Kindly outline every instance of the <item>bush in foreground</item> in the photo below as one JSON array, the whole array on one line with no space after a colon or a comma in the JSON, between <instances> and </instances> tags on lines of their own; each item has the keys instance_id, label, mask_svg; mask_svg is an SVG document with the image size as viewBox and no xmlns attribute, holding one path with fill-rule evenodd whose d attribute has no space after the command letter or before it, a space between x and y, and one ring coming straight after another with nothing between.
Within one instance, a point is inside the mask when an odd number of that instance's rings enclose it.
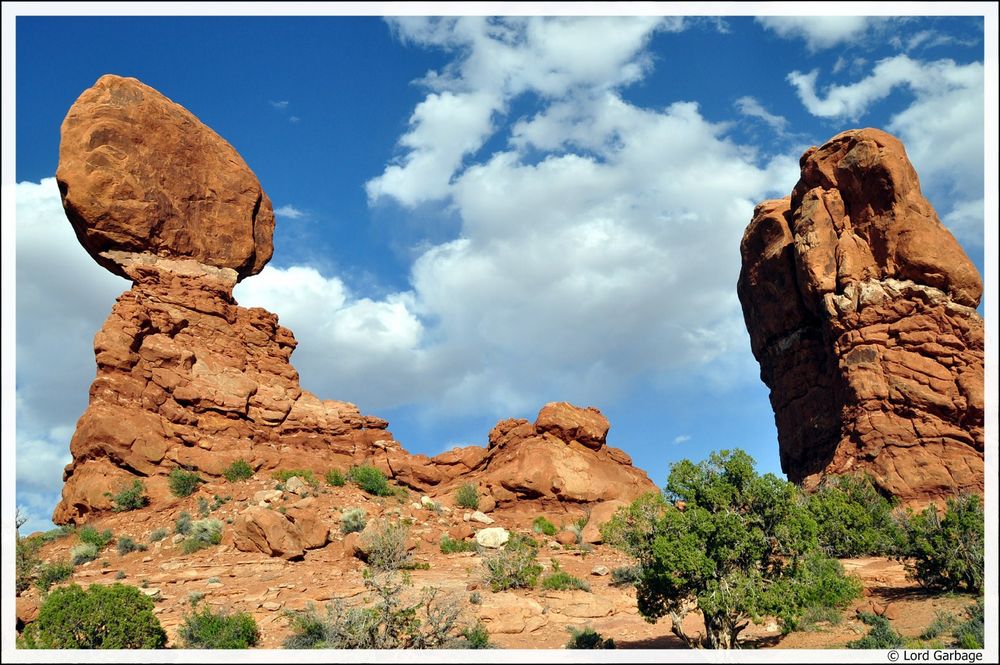
<instances>
[{"instance_id":1,"label":"bush in foreground","mask_svg":"<svg viewBox=\"0 0 1000 665\"><path fill-rule=\"evenodd\" d=\"M961 649L983 649L985 642L984 619L984 598L979 598L977 602L966 610L966 621L962 623L955 629L953 634L954 640L952 646Z\"/></svg>"},{"instance_id":2,"label":"bush in foreground","mask_svg":"<svg viewBox=\"0 0 1000 665\"><path fill-rule=\"evenodd\" d=\"M184 622L177 633L186 648L207 649L246 649L256 645L260 638L260 631L253 617L247 612L231 614L223 610L215 612L207 606L184 617Z\"/></svg>"},{"instance_id":3,"label":"bush in foreground","mask_svg":"<svg viewBox=\"0 0 1000 665\"><path fill-rule=\"evenodd\" d=\"M589 627L579 630L572 627L566 627L571 635L570 639L566 645L566 649L615 649L616 647L613 639L605 639L600 634Z\"/></svg>"},{"instance_id":4,"label":"bush in foreground","mask_svg":"<svg viewBox=\"0 0 1000 665\"><path fill-rule=\"evenodd\" d=\"M178 467L174 467L168 476L168 484L171 492L175 497L183 498L191 495L197 490L199 483L205 482L195 473L187 471Z\"/></svg>"},{"instance_id":5,"label":"bush in foreground","mask_svg":"<svg viewBox=\"0 0 1000 665\"><path fill-rule=\"evenodd\" d=\"M587 582L562 570L558 561L552 560L553 572L543 578L541 584L542 588L549 590L581 590L589 592L590 588Z\"/></svg>"},{"instance_id":6,"label":"bush in foreground","mask_svg":"<svg viewBox=\"0 0 1000 665\"><path fill-rule=\"evenodd\" d=\"M229 482L238 482L250 479L254 474L253 468L245 460L241 459L234 462L222 472L224 476Z\"/></svg>"},{"instance_id":7,"label":"bush in foreground","mask_svg":"<svg viewBox=\"0 0 1000 665\"><path fill-rule=\"evenodd\" d=\"M517 588L530 588L535 586L542 569L536 561L538 547L534 540L513 534L507 544L499 550L483 554L482 561L485 573L484 578L494 592Z\"/></svg>"},{"instance_id":8,"label":"bush in foreground","mask_svg":"<svg viewBox=\"0 0 1000 665\"><path fill-rule=\"evenodd\" d=\"M649 621L669 615L674 633L691 647L738 648L740 633L753 621L775 615L786 625L793 624L813 598L840 598L852 585L834 580L839 570L811 560L810 555L817 555L816 526L797 487L771 474L757 475L753 459L741 450L713 453L707 461L697 464L684 460L671 466L664 497L644 496L619 513L602 530L608 541L634 556L642 571L637 590L638 611ZM705 633L691 638L683 629L683 618L694 607L702 612Z\"/></svg>"},{"instance_id":9,"label":"bush in foreground","mask_svg":"<svg viewBox=\"0 0 1000 665\"><path fill-rule=\"evenodd\" d=\"M360 508L349 508L343 512L340 524L340 529L343 534L347 534L362 531L365 527L367 523L366 512Z\"/></svg>"},{"instance_id":10,"label":"bush in foreground","mask_svg":"<svg viewBox=\"0 0 1000 665\"><path fill-rule=\"evenodd\" d=\"M468 643L459 622L462 607L452 599L439 597L439 591L434 588L424 588L419 600L411 605L403 601L402 592L409 583L408 577L395 573L375 573L365 570L365 586L371 593L368 605L348 608L339 599L327 604L325 613L321 613L312 605L303 611L286 613L291 623L292 635L283 643L286 648L366 649L416 649L461 648Z\"/></svg>"},{"instance_id":11,"label":"bush in foreground","mask_svg":"<svg viewBox=\"0 0 1000 665\"><path fill-rule=\"evenodd\" d=\"M16 591L18 595L29 588L41 562L38 552L42 544L41 540L37 538L21 537L19 530L28 520L27 516L23 515L18 507L15 517L15 556L16 578Z\"/></svg>"},{"instance_id":12,"label":"bush in foreground","mask_svg":"<svg viewBox=\"0 0 1000 665\"><path fill-rule=\"evenodd\" d=\"M98 554L98 550L97 546L91 543L80 543L70 548L70 553L71 561L74 566L83 564L95 560Z\"/></svg>"},{"instance_id":13,"label":"bush in foreground","mask_svg":"<svg viewBox=\"0 0 1000 665\"><path fill-rule=\"evenodd\" d=\"M139 509L149 504L149 499L145 492L145 486L140 480L136 479L129 485L121 489L117 493L113 495L109 493L106 494L111 500L114 512L124 512Z\"/></svg>"},{"instance_id":14,"label":"bush in foreground","mask_svg":"<svg viewBox=\"0 0 1000 665\"><path fill-rule=\"evenodd\" d=\"M368 566L377 571L391 571L403 568L410 562L411 556L407 548L407 541L409 534L409 529L407 525L381 520L375 524L373 529L367 530L363 535L363 547L367 555L366 560Z\"/></svg>"},{"instance_id":15,"label":"bush in foreground","mask_svg":"<svg viewBox=\"0 0 1000 665\"><path fill-rule=\"evenodd\" d=\"M864 624L871 626L868 634L864 637L848 643L847 647L853 649L895 649L905 647L904 638L893 630L888 620L884 617L869 613L864 613L858 616Z\"/></svg>"},{"instance_id":16,"label":"bush in foreground","mask_svg":"<svg viewBox=\"0 0 1000 665\"><path fill-rule=\"evenodd\" d=\"M817 522L817 535L820 546L828 555L836 558L891 555L899 550L904 535L895 513L897 504L878 492L869 476L845 476L829 477L816 492L809 496L808 505L809 512Z\"/></svg>"},{"instance_id":17,"label":"bush in foreground","mask_svg":"<svg viewBox=\"0 0 1000 665\"><path fill-rule=\"evenodd\" d=\"M338 469L334 469L327 472L325 476L325 479L328 484L335 487L343 487L346 483L346 479L343 473Z\"/></svg>"},{"instance_id":18,"label":"bush in foreground","mask_svg":"<svg viewBox=\"0 0 1000 665\"><path fill-rule=\"evenodd\" d=\"M35 649L123 649L162 648L166 642L166 635L153 611L153 602L136 588L116 583L109 585L92 585L85 591L76 584L53 590L41 606L37 620L26 627L19 646Z\"/></svg>"},{"instance_id":19,"label":"bush in foreground","mask_svg":"<svg viewBox=\"0 0 1000 665\"><path fill-rule=\"evenodd\" d=\"M350 468L348 474L348 479L358 485L361 489L369 494L376 496L389 496L394 493L384 474L378 469L369 465L363 465Z\"/></svg>"},{"instance_id":20,"label":"bush in foreground","mask_svg":"<svg viewBox=\"0 0 1000 665\"><path fill-rule=\"evenodd\" d=\"M458 507L474 510L478 509L479 503L479 498L476 485L472 483L467 483L459 487L455 495L455 500Z\"/></svg>"},{"instance_id":21,"label":"bush in foreground","mask_svg":"<svg viewBox=\"0 0 1000 665\"><path fill-rule=\"evenodd\" d=\"M183 542L183 550L186 555L204 548L215 545L220 544L223 526L221 520L209 518L195 521L191 523L190 531Z\"/></svg>"},{"instance_id":22,"label":"bush in foreground","mask_svg":"<svg viewBox=\"0 0 1000 665\"><path fill-rule=\"evenodd\" d=\"M906 562L907 572L923 586L931 588L957 591L962 590L978 593L982 592L984 577L984 559L985 521L982 502L975 494L947 500L947 507L942 517L933 505L911 519L908 525L908 552L913 559Z\"/></svg>"},{"instance_id":23,"label":"bush in foreground","mask_svg":"<svg viewBox=\"0 0 1000 665\"><path fill-rule=\"evenodd\" d=\"M557 526L543 516L537 516L533 522L532 529L535 533L548 536L555 536L557 532Z\"/></svg>"},{"instance_id":24,"label":"bush in foreground","mask_svg":"<svg viewBox=\"0 0 1000 665\"><path fill-rule=\"evenodd\" d=\"M473 541L467 541L454 539L447 535L443 535L440 541L440 549L441 553L446 554L461 552L467 552L476 551L478 545Z\"/></svg>"},{"instance_id":25,"label":"bush in foreground","mask_svg":"<svg viewBox=\"0 0 1000 665\"><path fill-rule=\"evenodd\" d=\"M47 593L53 584L66 580L72 575L74 567L71 563L64 561L40 565L35 583L38 589L45 593Z\"/></svg>"}]
</instances>

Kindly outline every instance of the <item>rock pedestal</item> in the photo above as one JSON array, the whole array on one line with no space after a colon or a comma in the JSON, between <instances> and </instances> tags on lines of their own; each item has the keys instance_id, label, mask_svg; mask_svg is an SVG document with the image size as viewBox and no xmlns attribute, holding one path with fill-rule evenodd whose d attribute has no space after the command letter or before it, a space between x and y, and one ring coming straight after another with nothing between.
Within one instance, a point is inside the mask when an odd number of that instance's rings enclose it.
<instances>
[{"instance_id":1,"label":"rock pedestal","mask_svg":"<svg viewBox=\"0 0 1000 665\"><path fill-rule=\"evenodd\" d=\"M915 506L962 493L983 491L984 424L983 321L976 311L983 291L979 273L919 190L919 180L898 140L882 131L866 129L845 132L801 156L801 176L790 197L760 203L741 243L742 265L738 291L754 354L761 366L761 378L769 386L778 430L782 467L791 480L812 487L827 474L869 473L881 489Z\"/></svg>"}]
</instances>

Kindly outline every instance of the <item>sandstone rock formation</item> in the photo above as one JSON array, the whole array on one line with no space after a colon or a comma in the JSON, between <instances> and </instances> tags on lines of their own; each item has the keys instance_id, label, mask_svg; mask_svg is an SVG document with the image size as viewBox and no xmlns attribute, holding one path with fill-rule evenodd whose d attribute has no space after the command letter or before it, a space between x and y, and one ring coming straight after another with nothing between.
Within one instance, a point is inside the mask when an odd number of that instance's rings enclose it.
<instances>
[{"instance_id":1,"label":"sandstone rock formation","mask_svg":"<svg viewBox=\"0 0 1000 665\"><path fill-rule=\"evenodd\" d=\"M791 480L813 487L826 474L870 472L881 489L915 506L963 492L983 490L984 422L983 321L976 311L983 290L979 273L919 190L919 180L899 141L882 130L864 129L841 133L819 148L811 148L801 157L801 177L788 198L760 203L741 243L742 267L738 290L755 357L760 361L762 380L769 386L778 430L782 467Z\"/></svg>"},{"instance_id":2,"label":"sandstone rock formation","mask_svg":"<svg viewBox=\"0 0 1000 665\"><path fill-rule=\"evenodd\" d=\"M63 121L57 177L66 213L81 243L99 263L120 276L131 278L129 266L137 261L144 264L157 258L193 259L202 264L236 271L239 278L258 273L271 258L274 218L270 202L257 179L236 150L184 108L136 79L105 75L78 98Z\"/></svg>"},{"instance_id":3,"label":"sandstone rock formation","mask_svg":"<svg viewBox=\"0 0 1000 665\"><path fill-rule=\"evenodd\" d=\"M443 458L450 461L451 456L464 458L470 468L447 485L449 489L463 482L477 482L489 498L502 505L518 500L531 500L541 503L553 502L591 504L613 500L625 501L657 489L644 472L632 466L631 458L623 451L605 444L610 424L600 411L593 407L581 408L565 403L549 403L542 407L534 424L522 419L509 419L499 422L490 433L488 449L464 449L433 458L432 462L438 463Z\"/></svg>"},{"instance_id":4,"label":"sandstone rock formation","mask_svg":"<svg viewBox=\"0 0 1000 665\"><path fill-rule=\"evenodd\" d=\"M256 469L289 466L323 469L369 460L374 450L383 456L401 450L381 419L363 416L353 404L319 399L301 389L289 358L296 344L292 332L278 325L277 316L258 308L239 308L231 294L237 280L260 271L272 254L273 217L270 204L255 177L233 148L184 109L134 79L104 76L76 101L64 122L58 174L65 210L82 244L101 265L134 281L132 288L121 296L94 342L98 372L90 391L90 405L80 420L70 445L73 460L64 473L63 497L52 518L58 523L86 521L88 513L112 507L110 495L137 476L144 477L152 499L169 498L165 475L179 465L215 477L234 461L245 458Z\"/></svg>"},{"instance_id":5,"label":"sandstone rock formation","mask_svg":"<svg viewBox=\"0 0 1000 665\"><path fill-rule=\"evenodd\" d=\"M154 505L172 500L166 476L177 467L197 470L204 479L218 478L234 461L245 460L256 470L308 469L318 474L363 463L378 467L398 483L439 494L455 486L457 478L480 479L488 491L482 502L483 511L523 498L578 502L628 498L654 487L623 452L604 445L609 422L597 411L558 403L545 406L536 424L505 420L490 436L490 448L471 446L433 457L408 454L387 430L387 421L363 414L351 403L321 399L302 389L289 359L296 345L293 334L265 309L238 307L231 292L238 280L260 271L271 256L274 221L270 203L253 174L232 147L184 109L138 81L109 75L103 77L75 102L63 124L58 178L66 213L84 247L102 266L133 281L131 289L121 295L95 340L97 375L70 445L73 461L65 468L62 498L52 518L56 523L83 523L95 512L113 508L113 495L140 477ZM236 545L292 559L326 543L326 532L301 511L278 517L262 507L242 515L235 529Z\"/></svg>"}]
</instances>

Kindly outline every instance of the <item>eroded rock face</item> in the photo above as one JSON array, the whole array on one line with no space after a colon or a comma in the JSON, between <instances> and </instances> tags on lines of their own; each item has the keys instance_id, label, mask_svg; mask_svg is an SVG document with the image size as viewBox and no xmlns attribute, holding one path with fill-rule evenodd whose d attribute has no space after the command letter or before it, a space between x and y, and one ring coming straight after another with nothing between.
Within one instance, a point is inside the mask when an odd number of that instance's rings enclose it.
<instances>
[{"instance_id":1,"label":"eroded rock face","mask_svg":"<svg viewBox=\"0 0 1000 665\"><path fill-rule=\"evenodd\" d=\"M183 107L135 79L105 75L78 98L63 121L57 177L65 209L80 242L99 263L120 276L131 278L129 263L154 257L192 260L217 268L232 269L239 278L258 273L271 258L274 221L271 205L258 180L235 149Z\"/></svg>"},{"instance_id":2,"label":"eroded rock face","mask_svg":"<svg viewBox=\"0 0 1000 665\"><path fill-rule=\"evenodd\" d=\"M632 466L631 459L625 452L605 444L610 423L595 407L581 408L562 402L543 405L535 424L519 418L500 421L490 433L488 448L478 456L464 449L432 458L435 463L441 458L451 461L453 456L478 461L459 477L461 482L478 482L490 500L504 505L519 500L551 501L596 504L610 500L629 500L657 488L643 471Z\"/></svg>"},{"instance_id":3,"label":"eroded rock face","mask_svg":"<svg viewBox=\"0 0 1000 665\"><path fill-rule=\"evenodd\" d=\"M882 489L912 504L922 504L966 491L983 492L983 419L983 321L975 309L983 294L979 273L919 190L919 181L899 141L882 130L864 129L845 132L802 155L800 179L789 198L760 203L741 243L742 267L738 290L755 357L760 361L762 380L769 386L778 430L782 467L792 480L812 487L825 475L868 471Z\"/></svg>"}]
</instances>

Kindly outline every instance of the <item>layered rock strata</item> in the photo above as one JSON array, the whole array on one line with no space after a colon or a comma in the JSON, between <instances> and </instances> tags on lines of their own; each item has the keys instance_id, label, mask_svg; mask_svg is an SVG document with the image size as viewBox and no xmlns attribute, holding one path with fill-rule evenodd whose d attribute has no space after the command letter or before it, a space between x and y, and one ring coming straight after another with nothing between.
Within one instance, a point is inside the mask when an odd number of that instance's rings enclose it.
<instances>
[{"instance_id":1,"label":"layered rock strata","mask_svg":"<svg viewBox=\"0 0 1000 665\"><path fill-rule=\"evenodd\" d=\"M846 131L801 156L801 177L788 198L760 203L741 243L742 267L737 289L763 381L768 385L778 431L782 468L793 481L812 487L827 474L870 473L882 490L916 506L964 492L982 492L984 447L984 325L976 309L983 291L979 273L920 191L918 178L897 138L876 129Z\"/></svg>"}]
</instances>

